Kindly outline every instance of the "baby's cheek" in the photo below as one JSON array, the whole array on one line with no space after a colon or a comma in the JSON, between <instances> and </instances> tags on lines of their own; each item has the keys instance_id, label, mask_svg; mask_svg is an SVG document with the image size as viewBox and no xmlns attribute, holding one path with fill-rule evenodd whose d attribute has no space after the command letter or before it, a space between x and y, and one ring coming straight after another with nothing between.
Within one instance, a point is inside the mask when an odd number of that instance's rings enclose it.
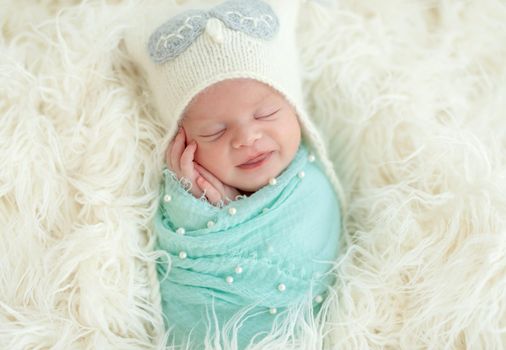
<instances>
[{"instance_id":1,"label":"baby's cheek","mask_svg":"<svg viewBox=\"0 0 506 350\"><path fill-rule=\"evenodd\" d=\"M215 175L220 172L222 166L219 156L220 151L215 148L211 147L208 145L203 145L202 147L198 147L195 155L195 159L198 163L211 172Z\"/></svg>"},{"instance_id":2,"label":"baby's cheek","mask_svg":"<svg viewBox=\"0 0 506 350\"><path fill-rule=\"evenodd\" d=\"M197 144L197 148L195 152L194 157L195 161L196 161L200 164L202 164L202 162L201 162L203 157L202 156L202 151L200 150L200 146L201 145Z\"/></svg>"},{"instance_id":3,"label":"baby's cheek","mask_svg":"<svg viewBox=\"0 0 506 350\"><path fill-rule=\"evenodd\" d=\"M206 147L205 145L199 144L197 141L197 149L194 156L195 161L196 161L201 165L207 168L207 164L208 164L210 159L209 155L209 151Z\"/></svg>"}]
</instances>

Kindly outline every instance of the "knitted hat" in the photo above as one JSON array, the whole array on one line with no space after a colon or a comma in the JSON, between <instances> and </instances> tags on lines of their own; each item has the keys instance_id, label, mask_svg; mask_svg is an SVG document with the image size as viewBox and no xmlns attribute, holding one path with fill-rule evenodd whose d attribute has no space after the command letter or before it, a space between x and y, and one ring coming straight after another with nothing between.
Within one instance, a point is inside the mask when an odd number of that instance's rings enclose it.
<instances>
[{"instance_id":1,"label":"knitted hat","mask_svg":"<svg viewBox=\"0 0 506 350\"><path fill-rule=\"evenodd\" d=\"M176 133L178 123L192 99L207 87L224 80L238 78L251 78L269 85L283 95L294 108L301 124L303 137L313 151L317 155L342 202L342 190L331 164L328 160L321 138L306 112L301 85L301 77L295 38L295 30L300 1L290 0L236 0L218 1L189 1L179 6L162 2L147 10L142 19L126 37L127 48L144 70L159 116L167 127L168 140Z\"/></svg>"}]
</instances>

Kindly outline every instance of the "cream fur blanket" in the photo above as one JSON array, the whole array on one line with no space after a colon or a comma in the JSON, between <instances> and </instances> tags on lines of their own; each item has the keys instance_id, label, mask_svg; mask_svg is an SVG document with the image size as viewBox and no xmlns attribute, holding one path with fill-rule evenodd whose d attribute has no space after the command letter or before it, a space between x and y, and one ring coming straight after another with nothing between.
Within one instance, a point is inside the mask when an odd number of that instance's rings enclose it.
<instances>
[{"instance_id":1,"label":"cream fur blanket","mask_svg":"<svg viewBox=\"0 0 506 350\"><path fill-rule=\"evenodd\" d=\"M307 329L299 342L274 341L265 349L506 349L506 56L506 5L504 1L339 0L329 9L333 1L307 2L299 28L306 82L305 87L311 110L325 136L349 199L344 251L339 262L339 280L324 329ZM2 0L0 12L0 349L155 349L164 347L164 333L149 266L156 255L150 249L152 242L150 223L156 208L163 150L159 146L164 128L155 121L136 72L129 62L120 38L141 0L93 1L54 0L34 1Z\"/></svg>"}]
</instances>

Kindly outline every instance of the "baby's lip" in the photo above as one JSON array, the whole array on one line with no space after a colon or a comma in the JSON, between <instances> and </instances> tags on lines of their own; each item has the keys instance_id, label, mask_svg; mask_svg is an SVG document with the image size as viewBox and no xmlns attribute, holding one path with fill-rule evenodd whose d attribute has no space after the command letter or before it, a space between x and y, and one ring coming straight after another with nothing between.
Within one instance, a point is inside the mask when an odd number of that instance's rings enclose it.
<instances>
[{"instance_id":1,"label":"baby's lip","mask_svg":"<svg viewBox=\"0 0 506 350\"><path fill-rule=\"evenodd\" d=\"M247 161L243 163L238 165L238 166L242 166L252 164L257 162L260 161L268 156L271 152L260 152L262 153L258 153L250 157L249 157Z\"/></svg>"}]
</instances>

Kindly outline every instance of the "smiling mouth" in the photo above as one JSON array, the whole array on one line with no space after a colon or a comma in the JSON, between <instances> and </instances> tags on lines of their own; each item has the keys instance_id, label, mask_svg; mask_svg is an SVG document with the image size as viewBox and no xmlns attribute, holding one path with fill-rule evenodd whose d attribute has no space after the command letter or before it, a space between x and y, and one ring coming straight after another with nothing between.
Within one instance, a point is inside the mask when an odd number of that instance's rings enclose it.
<instances>
[{"instance_id":1,"label":"smiling mouth","mask_svg":"<svg viewBox=\"0 0 506 350\"><path fill-rule=\"evenodd\" d=\"M238 166L239 168L244 169L253 169L261 166L267 162L270 158L273 152L271 151L272 152L267 152L263 153L252 159Z\"/></svg>"}]
</instances>

